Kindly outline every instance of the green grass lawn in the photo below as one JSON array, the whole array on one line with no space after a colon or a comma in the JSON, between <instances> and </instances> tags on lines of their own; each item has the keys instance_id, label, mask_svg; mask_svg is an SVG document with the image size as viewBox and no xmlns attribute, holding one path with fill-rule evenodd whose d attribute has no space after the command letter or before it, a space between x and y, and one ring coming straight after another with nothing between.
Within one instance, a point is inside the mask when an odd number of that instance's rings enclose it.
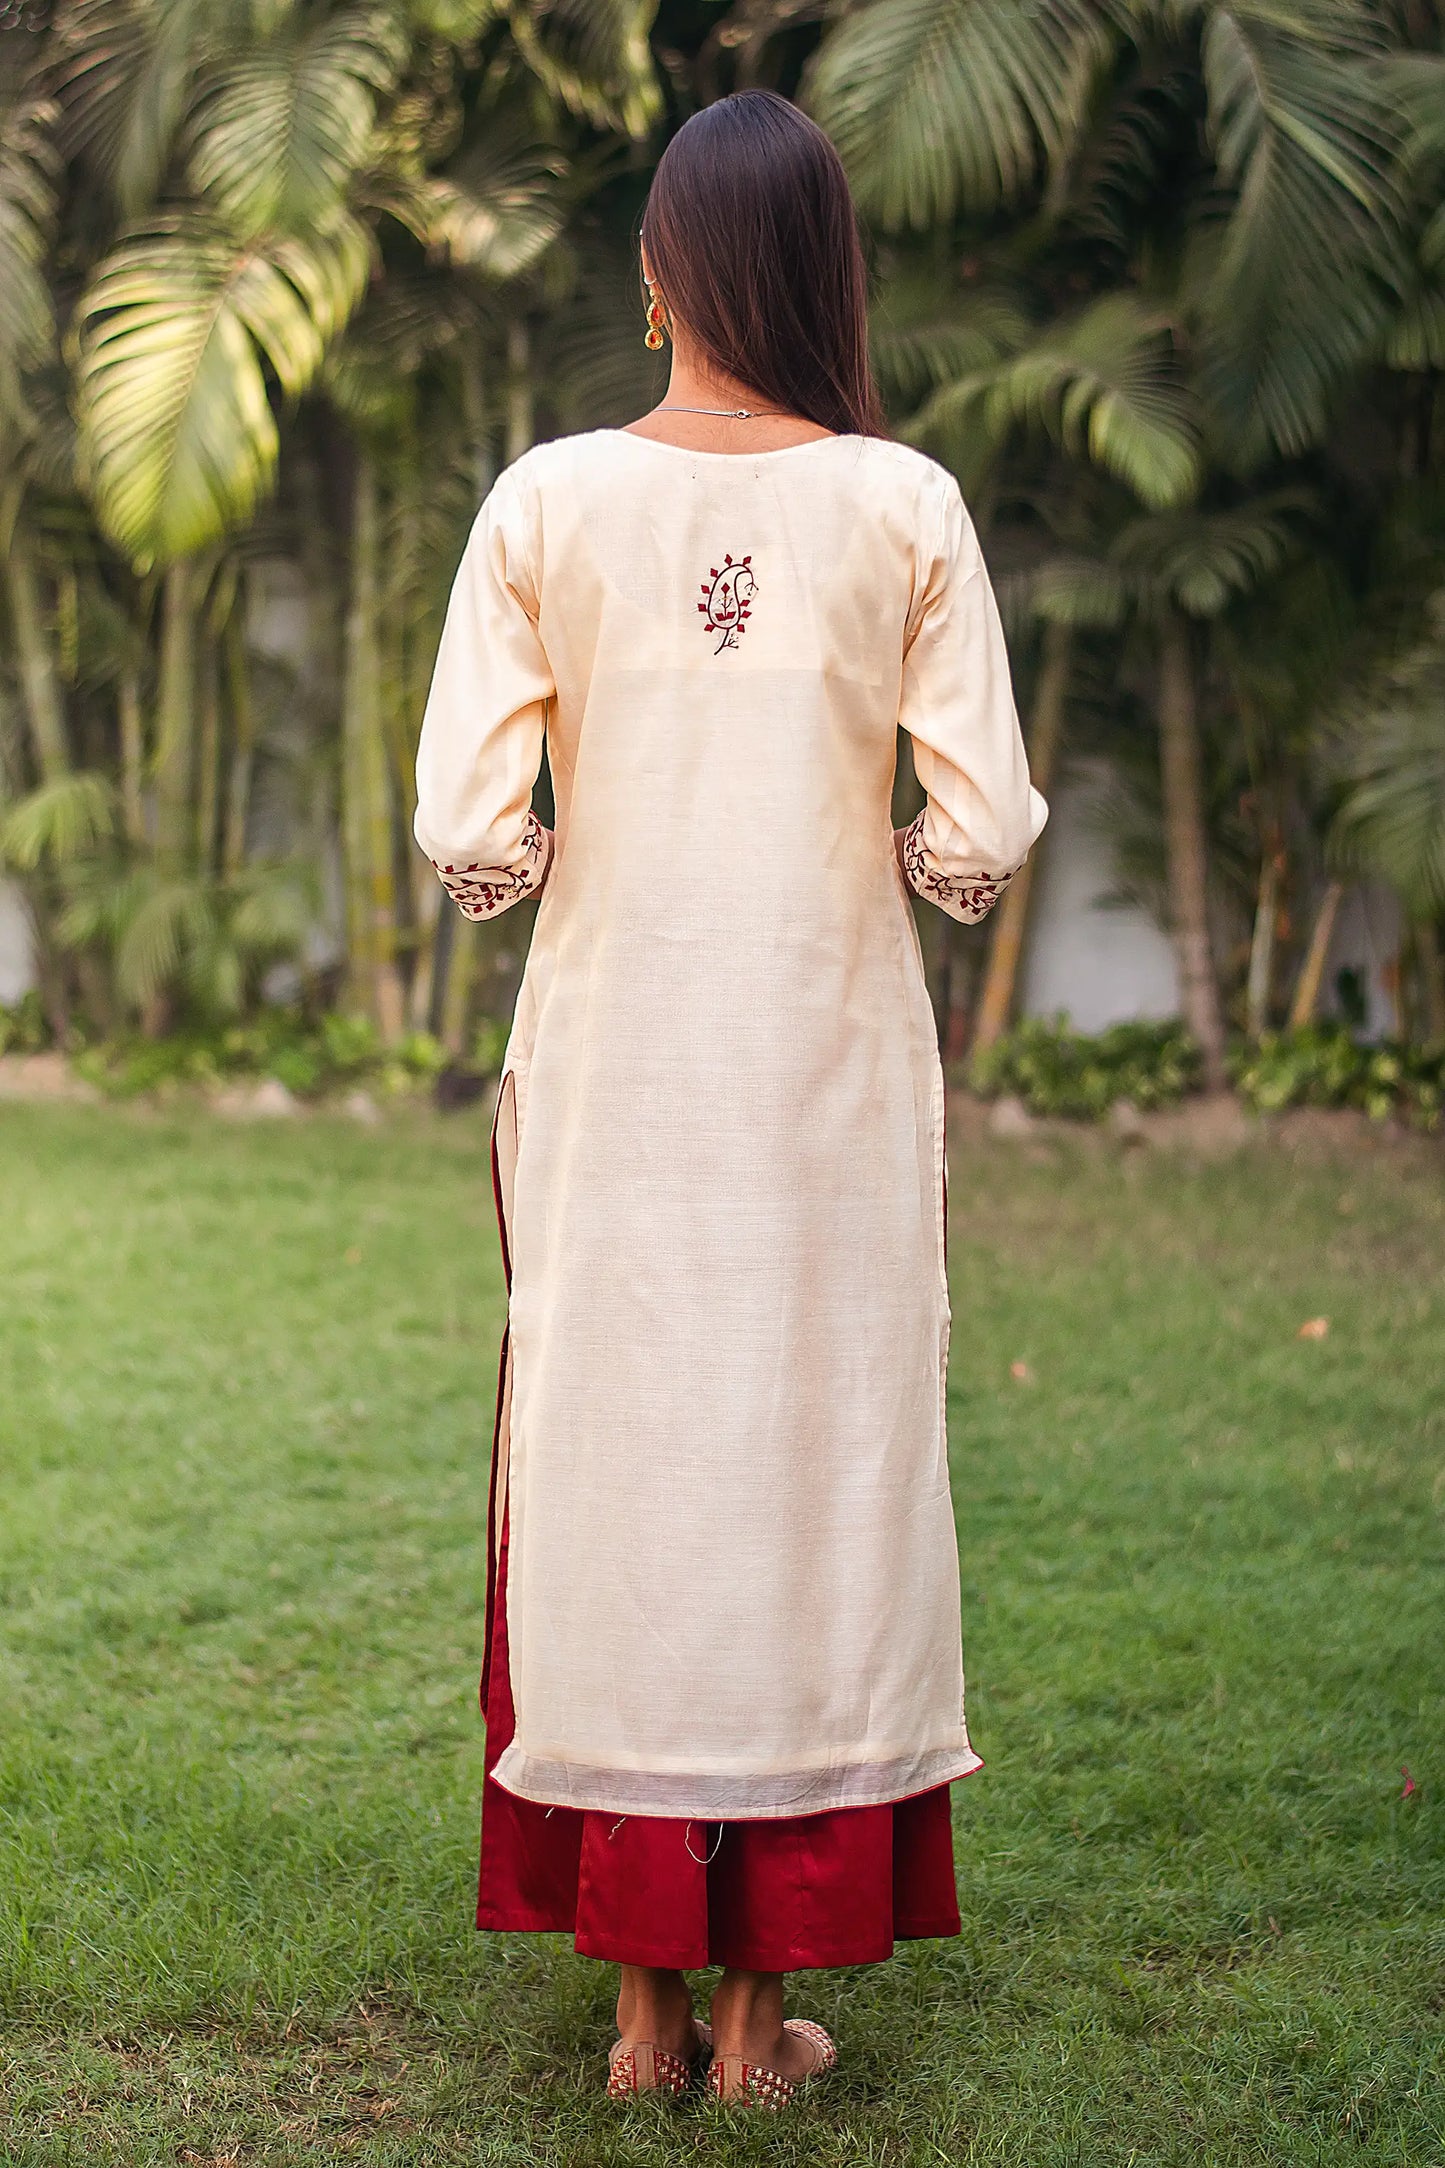
<instances>
[{"instance_id":1,"label":"green grass lawn","mask_svg":"<svg viewBox=\"0 0 1445 2168\"><path fill-rule=\"evenodd\" d=\"M502 1293L481 1127L408 1114L374 1135L325 1119L244 1129L191 1113L0 1107L0 2161L149 2163L652 2164L668 2161L1110 2168L1116 2163L1444 2164L1445 1901L1445 1161L1423 1146L1305 1164L1266 1146L1212 1168L1094 1143L954 1145L952 1435L973 1730L988 1767L956 1794L963 1938L904 1948L888 1967L807 1979L796 2002L838 2033L842 2072L806 2113L777 2124L600 2098L613 1976L557 1939L480 1937L469 1927L483 1743L476 1709L488 1451Z\"/></svg>"}]
</instances>

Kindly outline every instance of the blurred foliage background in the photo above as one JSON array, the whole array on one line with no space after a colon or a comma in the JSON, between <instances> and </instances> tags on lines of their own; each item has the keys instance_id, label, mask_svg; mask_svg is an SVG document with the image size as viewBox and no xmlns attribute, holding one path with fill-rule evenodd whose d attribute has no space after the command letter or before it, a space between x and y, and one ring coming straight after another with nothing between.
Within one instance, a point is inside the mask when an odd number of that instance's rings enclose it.
<instances>
[{"instance_id":1,"label":"blurred foliage background","mask_svg":"<svg viewBox=\"0 0 1445 2168\"><path fill-rule=\"evenodd\" d=\"M895 430L952 468L968 496L1004 607L1036 781L1082 751L1107 756L1116 877L1173 938L1185 1038L1156 1032L1174 1078L1258 1077L1315 1022L1331 929L1350 882L1385 880L1402 904L1401 1032L1419 1047L1445 1042L1445 12L1426 0L346 0L3 0L0 14L0 856L30 918L38 984L12 1043L264 1045L281 1002L324 1072L326 1014L366 1020L369 1046L425 1075L443 1053L493 1059L526 946L526 908L488 927L459 920L410 841L413 751L446 594L473 511L498 469L541 436L631 419L658 395L663 369L645 353L634 236L651 169L671 130L704 102L754 84L798 98L839 144L869 231L877 365ZM985 1077L1012 1025L1032 891L1027 869L984 930L928 924L929 965L947 1051Z\"/></svg>"}]
</instances>

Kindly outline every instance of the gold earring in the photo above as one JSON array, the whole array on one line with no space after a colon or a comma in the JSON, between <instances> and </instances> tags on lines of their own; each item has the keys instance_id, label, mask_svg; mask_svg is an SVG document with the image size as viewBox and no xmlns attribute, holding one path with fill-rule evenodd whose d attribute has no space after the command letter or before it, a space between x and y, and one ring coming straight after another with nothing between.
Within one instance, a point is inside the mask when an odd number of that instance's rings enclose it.
<instances>
[{"instance_id":1,"label":"gold earring","mask_svg":"<svg viewBox=\"0 0 1445 2168\"><path fill-rule=\"evenodd\" d=\"M647 316L648 329L645 335L645 346L654 352L664 345L664 327L666 320L662 305L658 298L652 281L645 280L649 297Z\"/></svg>"}]
</instances>

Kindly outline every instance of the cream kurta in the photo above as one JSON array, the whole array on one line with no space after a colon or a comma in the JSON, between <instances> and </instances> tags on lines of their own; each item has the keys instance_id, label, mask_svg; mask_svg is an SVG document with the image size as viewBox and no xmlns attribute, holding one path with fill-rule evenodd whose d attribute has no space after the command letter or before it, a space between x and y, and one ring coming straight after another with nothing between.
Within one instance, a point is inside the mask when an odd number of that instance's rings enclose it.
<instances>
[{"instance_id":1,"label":"cream kurta","mask_svg":"<svg viewBox=\"0 0 1445 2168\"><path fill-rule=\"evenodd\" d=\"M487 917L536 887L544 852L530 802L546 735L555 790L557 851L538 914L505 1066L497 1132L511 1263L509 1399L500 1444L510 1516L508 1627L517 1728L496 1775L521 1797L576 1807L703 1818L787 1816L902 1797L975 1768L964 1719L956 1541L946 1462L943 1082L913 917L891 841L890 800L900 722L928 798L904 853L911 884L963 920L980 916L1043 827L1044 804L1029 788L999 621L973 529L951 476L916 452L881 440L836 437L759 455L701 454L607 430L539 446L504 473L480 513L453 591L419 749L417 837L467 914Z\"/></svg>"}]
</instances>

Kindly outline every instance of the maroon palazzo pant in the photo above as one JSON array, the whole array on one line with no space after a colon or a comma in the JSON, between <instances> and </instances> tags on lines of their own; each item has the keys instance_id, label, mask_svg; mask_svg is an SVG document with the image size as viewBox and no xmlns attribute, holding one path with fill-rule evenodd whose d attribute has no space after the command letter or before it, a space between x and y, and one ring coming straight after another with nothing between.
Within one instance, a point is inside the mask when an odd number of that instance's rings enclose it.
<instances>
[{"instance_id":1,"label":"maroon palazzo pant","mask_svg":"<svg viewBox=\"0 0 1445 2168\"><path fill-rule=\"evenodd\" d=\"M504 1514L498 1565L490 1595L490 1628L482 1698L487 1730L477 1926L495 1930L571 1932L582 1955L621 1963L683 1969L722 1965L767 1972L871 1963L890 1956L895 1939L951 1936L960 1932L947 1784L902 1801L792 1818L711 1823L547 1807L516 1797L497 1783L491 1771L514 1732L505 1607L508 1531Z\"/></svg>"}]
</instances>

